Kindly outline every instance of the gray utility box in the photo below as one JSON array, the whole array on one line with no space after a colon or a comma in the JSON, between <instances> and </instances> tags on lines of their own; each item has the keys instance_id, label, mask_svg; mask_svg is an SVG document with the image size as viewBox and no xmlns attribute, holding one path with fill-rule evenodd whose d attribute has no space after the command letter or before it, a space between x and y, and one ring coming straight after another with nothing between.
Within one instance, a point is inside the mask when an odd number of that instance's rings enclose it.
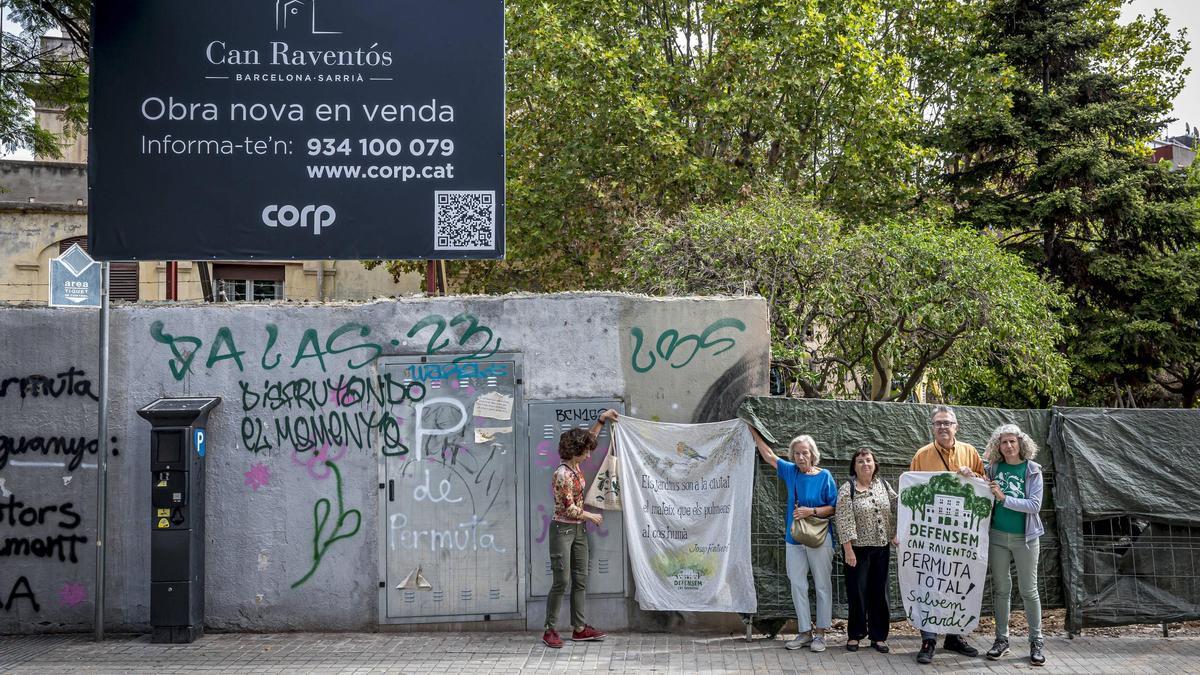
<instances>
[{"instance_id":1,"label":"gray utility box","mask_svg":"<svg viewBox=\"0 0 1200 675\"><path fill-rule=\"evenodd\" d=\"M207 449L206 427L209 412L221 402L220 397L179 397L159 399L139 410L138 414L151 423L151 500L148 516L151 532L151 579L150 618L153 642L188 643L202 635L204 622L205 460Z\"/></svg>"},{"instance_id":2,"label":"gray utility box","mask_svg":"<svg viewBox=\"0 0 1200 675\"><path fill-rule=\"evenodd\" d=\"M548 595L553 579L547 539L554 510L554 499L551 484L554 471L562 463L557 451L559 435L572 428L591 428L603 411L611 408L624 415L624 403L617 398L530 401L528 405L528 512L530 516L528 548L529 594L530 598L543 598ZM627 568L622 513L618 510L605 510L602 526L587 525L589 544L589 570L587 588L589 596L625 596L627 588ZM611 446L611 425L605 425L601 430L597 446L590 460L581 466L590 488Z\"/></svg>"}]
</instances>

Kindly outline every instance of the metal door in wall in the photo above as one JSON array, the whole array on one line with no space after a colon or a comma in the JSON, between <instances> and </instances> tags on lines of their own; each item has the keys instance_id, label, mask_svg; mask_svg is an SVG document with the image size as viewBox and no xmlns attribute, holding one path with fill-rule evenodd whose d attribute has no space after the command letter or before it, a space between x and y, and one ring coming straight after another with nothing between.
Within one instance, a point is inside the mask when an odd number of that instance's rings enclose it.
<instances>
[{"instance_id":1,"label":"metal door in wall","mask_svg":"<svg viewBox=\"0 0 1200 675\"><path fill-rule=\"evenodd\" d=\"M530 401L528 415L529 531L529 597L546 597L553 581L547 539L554 506L551 482L553 472L561 462L556 448L561 433L573 427L590 427L604 410L611 408L624 413L623 403L615 399L582 399L573 400ZM605 510L603 523L599 528L588 524L589 542L589 566L588 595L624 594L626 589L626 559L621 511ZM608 452L611 439L610 427L606 424L598 439L598 447L583 467L589 487Z\"/></svg>"},{"instance_id":2,"label":"metal door in wall","mask_svg":"<svg viewBox=\"0 0 1200 675\"><path fill-rule=\"evenodd\" d=\"M455 357L418 357L385 363L383 373L399 386L409 386L410 396L391 406L406 447L384 455L381 461L380 543L383 586L380 590L380 620L384 623L403 623L518 618L524 614L524 555L518 544L524 541L524 509L519 498L526 453L525 415L520 392L521 356L500 354L487 358L454 362Z\"/></svg>"}]
</instances>

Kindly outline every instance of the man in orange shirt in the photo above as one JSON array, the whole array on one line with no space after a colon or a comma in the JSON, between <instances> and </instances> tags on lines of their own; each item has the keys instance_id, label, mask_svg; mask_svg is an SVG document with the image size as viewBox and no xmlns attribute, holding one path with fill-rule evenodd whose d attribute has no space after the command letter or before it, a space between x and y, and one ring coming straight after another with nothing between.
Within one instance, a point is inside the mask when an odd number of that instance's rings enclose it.
<instances>
[{"instance_id":1,"label":"man in orange shirt","mask_svg":"<svg viewBox=\"0 0 1200 675\"><path fill-rule=\"evenodd\" d=\"M980 454L972 445L955 441L958 424L954 411L946 406L936 406L930 419L935 441L918 450L910 463L909 471L949 471L956 472L965 477L975 477L984 475L985 471ZM942 647L971 657L978 656L978 650L969 644L962 635L947 634ZM931 664L936 647L936 633L922 630L922 645L916 660L922 664Z\"/></svg>"},{"instance_id":2,"label":"man in orange shirt","mask_svg":"<svg viewBox=\"0 0 1200 675\"><path fill-rule=\"evenodd\" d=\"M935 441L917 450L910 464L909 471L952 471L968 477L984 475L985 471L980 454L972 445L956 441L956 434L958 426L956 416L952 409L946 406L936 406L931 421Z\"/></svg>"}]
</instances>

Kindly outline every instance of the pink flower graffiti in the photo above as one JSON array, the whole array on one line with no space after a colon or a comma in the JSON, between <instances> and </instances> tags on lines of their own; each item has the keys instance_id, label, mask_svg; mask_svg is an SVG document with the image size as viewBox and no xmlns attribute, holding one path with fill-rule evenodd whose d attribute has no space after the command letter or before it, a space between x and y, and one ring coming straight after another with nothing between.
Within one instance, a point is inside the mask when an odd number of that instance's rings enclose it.
<instances>
[{"instance_id":1,"label":"pink flower graffiti","mask_svg":"<svg viewBox=\"0 0 1200 675\"><path fill-rule=\"evenodd\" d=\"M62 606L69 607L74 607L82 603L87 600L88 594L87 588L81 584L71 582L67 582L59 591L59 601Z\"/></svg>"},{"instance_id":2,"label":"pink flower graffiti","mask_svg":"<svg viewBox=\"0 0 1200 675\"><path fill-rule=\"evenodd\" d=\"M255 492L261 487L266 486L271 476L270 470L264 463L254 463L244 474L244 484L252 487Z\"/></svg>"},{"instance_id":3,"label":"pink flower graffiti","mask_svg":"<svg viewBox=\"0 0 1200 675\"><path fill-rule=\"evenodd\" d=\"M336 453L331 453L329 443L327 442L302 459L300 451L295 451L292 456L293 464L305 467L310 477L316 480L324 480L332 476L332 471L325 461L336 462L342 458L346 451L346 447L337 448Z\"/></svg>"}]
</instances>

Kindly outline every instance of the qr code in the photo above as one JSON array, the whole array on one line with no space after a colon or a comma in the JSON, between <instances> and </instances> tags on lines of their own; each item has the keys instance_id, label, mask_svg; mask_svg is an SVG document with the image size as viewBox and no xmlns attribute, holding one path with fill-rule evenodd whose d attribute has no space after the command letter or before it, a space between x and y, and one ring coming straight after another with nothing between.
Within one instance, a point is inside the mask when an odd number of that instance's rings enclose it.
<instances>
[{"instance_id":1,"label":"qr code","mask_svg":"<svg viewBox=\"0 0 1200 675\"><path fill-rule=\"evenodd\" d=\"M436 250L495 250L496 200L494 191L435 191L434 237Z\"/></svg>"}]
</instances>

